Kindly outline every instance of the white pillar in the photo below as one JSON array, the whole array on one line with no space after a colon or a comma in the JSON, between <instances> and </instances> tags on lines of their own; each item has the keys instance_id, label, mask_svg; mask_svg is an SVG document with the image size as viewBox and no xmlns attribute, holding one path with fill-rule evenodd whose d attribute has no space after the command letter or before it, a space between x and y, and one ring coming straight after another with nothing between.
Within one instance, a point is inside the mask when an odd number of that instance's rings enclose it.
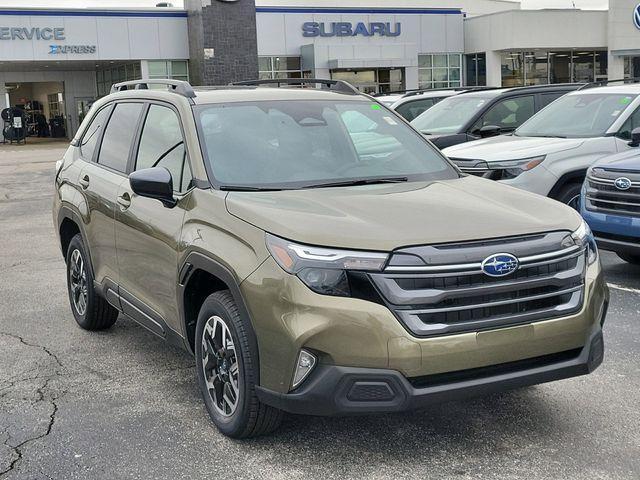
<instances>
[{"instance_id":1,"label":"white pillar","mask_svg":"<svg viewBox=\"0 0 640 480\"><path fill-rule=\"evenodd\" d=\"M609 80L615 80L624 78L624 57L620 56L614 56L609 51L608 58L608 69L607 74Z\"/></svg>"},{"instance_id":2,"label":"white pillar","mask_svg":"<svg viewBox=\"0 0 640 480\"><path fill-rule=\"evenodd\" d=\"M415 89L419 88L419 82L418 67L405 67L405 89Z\"/></svg>"},{"instance_id":3,"label":"white pillar","mask_svg":"<svg viewBox=\"0 0 640 480\"><path fill-rule=\"evenodd\" d=\"M10 106L9 94L6 90L4 82L0 82L0 111Z\"/></svg>"},{"instance_id":4,"label":"white pillar","mask_svg":"<svg viewBox=\"0 0 640 480\"><path fill-rule=\"evenodd\" d=\"M141 78L149 78L149 72L148 61L146 60L141 60Z\"/></svg>"},{"instance_id":5,"label":"white pillar","mask_svg":"<svg viewBox=\"0 0 640 480\"><path fill-rule=\"evenodd\" d=\"M486 82L487 86L498 87L502 86L501 58L500 52L496 51L486 51Z\"/></svg>"}]
</instances>

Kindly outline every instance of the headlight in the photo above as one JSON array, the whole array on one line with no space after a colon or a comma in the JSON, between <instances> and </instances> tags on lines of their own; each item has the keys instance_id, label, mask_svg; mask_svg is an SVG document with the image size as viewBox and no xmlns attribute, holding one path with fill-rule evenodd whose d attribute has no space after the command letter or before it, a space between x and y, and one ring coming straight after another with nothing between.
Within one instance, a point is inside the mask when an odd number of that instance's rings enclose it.
<instances>
[{"instance_id":1,"label":"headlight","mask_svg":"<svg viewBox=\"0 0 640 480\"><path fill-rule=\"evenodd\" d=\"M298 244L267 233L266 238L267 248L277 263L288 273L295 275L312 290L321 294L341 296L350 296L350 291L347 271L351 270L366 271L379 271L383 269L388 257L385 253L370 252L325 248Z\"/></svg>"},{"instance_id":2,"label":"headlight","mask_svg":"<svg viewBox=\"0 0 640 480\"><path fill-rule=\"evenodd\" d=\"M598 251L596 242L592 232L587 223L583 220L579 228L572 232L571 236L575 243L584 247L587 251L587 257L588 265L594 264L598 257Z\"/></svg>"},{"instance_id":3,"label":"headlight","mask_svg":"<svg viewBox=\"0 0 640 480\"><path fill-rule=\"evenodd\" d=\"M544 161L546 156L543 155L539 156L515 160L492 162L489 163L491 170L503 170L502 179L514 178L526 171L533 169Z\"/></svg>"}]
</instances>

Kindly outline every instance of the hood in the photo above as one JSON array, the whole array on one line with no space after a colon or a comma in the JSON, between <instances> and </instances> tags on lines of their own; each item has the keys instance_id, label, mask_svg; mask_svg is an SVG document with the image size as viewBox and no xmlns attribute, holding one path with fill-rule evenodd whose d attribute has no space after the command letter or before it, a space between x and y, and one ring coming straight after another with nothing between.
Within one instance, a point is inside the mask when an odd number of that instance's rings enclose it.
<instances>
[{"instance_id":1,"label":"hood","mask_svg":"<svg viewBox=\"0 0 640 480\"><path fill-rule=\"evenodd\" d=\"M640 148L633 148L630 150L614 155L605 157L605 158L597 162L594 166L601 167L605 169L619 171L640 172Z\"/></svg>"},{"instance_id":2,"label":"hood","mask_svg":"<svg viewBox=\"0 0 640 480\"><path fill-rule=\"evenodd\" d=\"M295 190L268 192L230 192L225 199L229 213L263 230L287 239L307 244L367 250L389 251L407 246L483 239L559 230L573 230L579 227L582 219L573 209L552 200L485 179L470 176L458 179L443 181Z\"/></svg>"},{"instance_id":3,"label":"hood","mask_svg":"<svg viewBox=\"0 0 640 480\"><path fill-rule=\"evenodd\" d=\"M502 161L546 155L577 148L583 144L585 139L534 137L523 137L512 135L502 135L469 142L444 149L443 153L451 158L469 159L491 161Z\"/></svg>"}]
</instances>

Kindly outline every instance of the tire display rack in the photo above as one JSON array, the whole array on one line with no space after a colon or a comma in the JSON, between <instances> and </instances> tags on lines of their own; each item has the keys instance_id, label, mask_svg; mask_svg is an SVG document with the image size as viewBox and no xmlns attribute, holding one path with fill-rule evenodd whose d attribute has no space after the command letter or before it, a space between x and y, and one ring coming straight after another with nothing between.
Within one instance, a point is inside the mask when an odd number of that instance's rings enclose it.
<instances>
[{"instance_id":1,"label":"tire display rack","mask_svg":"<svg viewBox=\"0 0 640 480\"><path fill-rule=\"evenodd\" d=\"M27 119L26 114L23 110L16 108L11 107L3 109L0 113L3 123L2 131L3 139L3 143L9 143L26 144L27 130Z\"/></svg>"}]
</instances>

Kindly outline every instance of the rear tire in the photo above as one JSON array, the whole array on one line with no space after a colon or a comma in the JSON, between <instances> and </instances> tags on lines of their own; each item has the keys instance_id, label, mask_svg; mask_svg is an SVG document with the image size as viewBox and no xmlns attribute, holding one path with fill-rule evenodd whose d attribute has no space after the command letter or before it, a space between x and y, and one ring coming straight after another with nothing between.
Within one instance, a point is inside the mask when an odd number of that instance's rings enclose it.
<instances>
[{"instance_id":1,"label":"rear tire","mask_svg":"<svg viewBox=\"0 0 640 480\"><path fill-rule=\"evenodd\" d=\"M569 183L562 187L556 196L556 200L561 202L570 206L576 210L579 210L580 202L580 195L582 184L580 183Z\"/></svg>"},{"instance_id":2,"label":"rear tire","mask_svg":"<svg viewBox=\"0 0 640 480\"><path fill-rule=\"evenodd\" d=\"M209 296L202 305L197 321L195 341L196 367L198 383L208 412L213 422L222 433L233 438L247 438L266 434L275 430L281 423L283 412L260 402L255 390L259 377L259 369L257 343L251 327L240 315L236 303L229 291L220 291Z\"/></svg>"},{"instance_id":3,"label":"rear tire","mask_svg":"<svg viewBox=\"0 0 640 480\"><path fill-rule=\"evenodd\" d=\"M78 325L85 330L93 331L106 329L111 327L116 322L119 312L100 296L94 287L94 278L89 259L81 234L76 234L70 241L66 256L68 292L72 312Z\"/></svg>"},{"instance_id":4,"label":"rear tire","mask_svg":"<svg viewBox=\"0 0 640 480\"><path fill-rule=\"evenodd\" d=\"M625 262L636 265L640 265L640 255L635 255L624 253L617 253L618 257L625 261Z\"/></svg>"}]
</instances>

